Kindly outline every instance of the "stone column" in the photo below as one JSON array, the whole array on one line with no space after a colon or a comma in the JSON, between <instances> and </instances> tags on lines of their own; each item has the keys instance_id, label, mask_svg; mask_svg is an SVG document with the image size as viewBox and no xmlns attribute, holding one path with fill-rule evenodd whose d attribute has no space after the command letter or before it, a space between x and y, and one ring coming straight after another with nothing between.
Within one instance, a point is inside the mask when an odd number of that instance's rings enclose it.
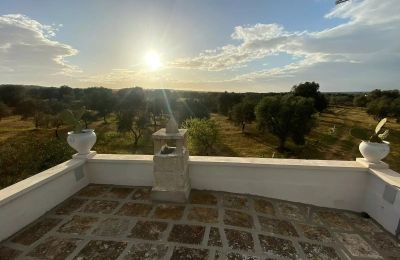
<instances>
[{"instance_id":1,"label":"stone column","mask_svg":"<svg viewBox=\"0 0 400 260\"><path fill-rule=\"evenodd\" d=\"M187 129L179 129L174 119L172 117L165 128L161 129L152 135L154 142L153 170L154 178L154 182L151 195L153 200L175 202L183 203L187 201L190 191L190 182L188 172L188 165L189 153L186 146L187 142ZM173 143L173 146L168 146L167 143Z\"/></svg>"}]
</instances>

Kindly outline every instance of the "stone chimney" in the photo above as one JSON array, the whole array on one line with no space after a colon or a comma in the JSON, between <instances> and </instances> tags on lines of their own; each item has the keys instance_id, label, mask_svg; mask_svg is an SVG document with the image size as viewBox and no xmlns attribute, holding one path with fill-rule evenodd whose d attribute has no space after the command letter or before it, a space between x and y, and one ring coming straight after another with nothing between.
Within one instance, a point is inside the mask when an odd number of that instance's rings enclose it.
<instances>
[{"instance_id":1,"label":"stone chimney","mask_svg":"<svg viewBox=\"0 0 400 260\"><path fill-rule=\"evenodd\" d=\"M187 129L178 129L178 125L172 115L165 128L159 130L152 135L154 143L153 170L154 178L154 182L151 195L153 200L184 203L188 199L190 191L190 182L188 174L188 165L189 153L187 147Z\"/></svg>"}]
</instances>

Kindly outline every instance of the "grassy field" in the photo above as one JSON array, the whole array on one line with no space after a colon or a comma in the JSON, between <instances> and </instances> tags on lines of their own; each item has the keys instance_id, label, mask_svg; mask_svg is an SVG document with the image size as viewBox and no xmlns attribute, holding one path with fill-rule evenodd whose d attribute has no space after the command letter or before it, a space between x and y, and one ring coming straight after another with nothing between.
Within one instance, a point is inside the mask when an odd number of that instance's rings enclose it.
<instances>
[{"instance_id":1,"label":"grassy field","mask_svg":"<svg viewBox=\"0 0 400 260\"><path fill-rule=\"evenodd\" d=\"M351 107L334 107L317 116L317 124L307 139L306 146L297 146L289 141L287 145L290 151L283 154L276 151L278 143L277 138L267 132L261 133L257 130L255 124L246 126L246 132L242 133L240 127L235 125L224 116L216 114L212 114L212 119L216 121L220 131L220 137L214 151L211 155L218 156L229 156L248 157L322 159L331 160L354 160L359 156L358 145L360 141L351 136L350 131L368 131L374 129L377 122L362 109ZM35 129L31 120L22 120L17 116L12 116L0 120L0 187L8 185L70 158L73 152L66 144L67 128L60 129L60 138L55 138L55 129ZM145 132L137 148L133 147L133 138L129 133L123 134L116 132L116 118L110 115L107 125L101 121L93 122L90 127L95 129L98 137L94 150L100 153L141 154L152 154L153 150L151 135L156 129L149 127ZM388 141L391 142L391 153L385 160L393 170L400 172L400 124L390 120L388 126L391 131ZM17 172L19 176L8 176L6 172ZM30 165L40 161L45 163ZM331 128L335 128L334 133Z\"/></svg>"},{"instance_id":2,"label":"grassy field","mask_svg":"<svg viewBox=\"0 0 400 260\"><path fill-rule=\"evenodd\" d=\"M365 110L360 108L348 107L334 107L317 116L317 124L307 139L306 145L302 146L296 146L292 143L288 142L288 146L291 151L284 154L278 153L276 149L279 140L268 132L261 134L257 130L255 124L246 126L246 132L242 133L240 127L234 125L226 117L219 115L212 116L219 126L222 134L215 153L222 156L264 157L285 158L320 159L329 160L355 160L356 157L361 157L358 148L360 141L350 135L351 129L362 131L373 131L377 123L372 117L366 114ZM389 155L385 160L390 166L393 169L400 172L400 124L390 119L387 126L390 130L390 135L388 140L391 144L391 151ZM335 128L334 133L331 128Z\"/></svg>"}]
</instances>

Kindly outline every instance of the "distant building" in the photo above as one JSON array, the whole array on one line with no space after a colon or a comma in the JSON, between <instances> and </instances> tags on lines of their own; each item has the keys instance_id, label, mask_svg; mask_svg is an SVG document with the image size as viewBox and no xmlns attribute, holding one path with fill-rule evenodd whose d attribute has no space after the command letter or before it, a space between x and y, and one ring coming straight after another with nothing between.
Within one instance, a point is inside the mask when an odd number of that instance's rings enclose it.
<instances>
[{"instance_id":1,"label":"distant building","mask_svg":"<svg viewBox=\"0 0 400 260\"><path fill-rule=\"evenodd\" d=\"M336 5L349 1L350 0L336 0L335 4L336 2Z\"/></svg>"}]
</instances>

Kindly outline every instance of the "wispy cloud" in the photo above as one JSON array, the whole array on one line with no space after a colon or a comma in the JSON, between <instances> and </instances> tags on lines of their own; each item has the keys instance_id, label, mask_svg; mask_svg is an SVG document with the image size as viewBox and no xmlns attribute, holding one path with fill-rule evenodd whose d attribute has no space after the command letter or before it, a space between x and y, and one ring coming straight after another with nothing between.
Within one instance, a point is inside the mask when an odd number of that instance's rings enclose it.
<instances>
[{"instance_id":1,"label":"wispy cloud","mask_svg":"<svg viewBox=\"0 0 400 260\"><path fill-rule=\"evenodd\" d=\"M78 67L70 64L64 58L75 55L79 52L69 45L61 43L52 39L58 30L59 25L45 25L24 15L18 14L5 15L0 16L0 72L5 77L9 77L15 75L22 78L34 75L40 75L43 77L51 75L69 75L80 71Z\"/></svg>"},{"instance_id":2,"label":"wispy cloud","mask_svg":"<svg viewBox=\"0 0 400 260\"><path fill-rule=\"evenodd\" d=\"M74 82L79 86L102 85L112 87L124 87L138 84L145 87L156 86L166 86L176 88L196 88L215 90L286 91L294 84L307 80L314 80L321 83L323 90L345 90L398 87L400 60L400 6L397 0L353 0L335 7L320 19L334 19L336 26L317 31L304 30L300 31L289 30L283 25L274 23L266 24L261 23L237 26L230 31L230 41L224 45L200 52L196 55L165 60L163 70L149 72L139 61L135 60L140 65L117 69L111 69L121 65L109 64L103 68L103 72L87 69L80 73L80 68L68 62L68 57L78 55L78 51L70 45L55 40L58 30L62 30L62 25L46 25L23 15L0 15L0 78L12 80L24 78L28 82L33 79L54 77L66 83ZM285 62L273 63L282 56Z\"/></svg>"},{"instance_id":3,"label":"wispy cloud","mask_svg":"<svg viewBox=\"0 0 400 260\"><path fill-rule=\"evenodd\" d=\"M400 65L400 40L399 36L400 28L400 6L397 0L387 0L383 1L377 0L352 0L335 8L324 17L331 20L335 18L346 19L343 23L335 27L320 31L313 32L303 31L287 31L282 25L274 24L256 24L252 26L237 26L230 38L241 42L237 45L231 44L218 48L200 53L198 56L179 59L171 63L171 67L215 71L231 70L238 67L242 67L256 60L283 53L298 57L298 60L290 64L270 69L258 70L233 77L227 81L251 81L264 79L271 81L271 78L276 77L280 80L285 77L293 79L301 80L309 76L310 80L319 78L327 82L340 82L340 72L352 84L357 82L361 85L369 82L376 85L378 78L386 77L392 78L392 84L399 81L399 73L391 73L394 64ZM362 69L373 74L367 74L362 77L357 76ZM354 78L349 78L349 73L354 72ZM321 68L325 69L326 73L321 73ZM336 77L331 76L338 72ZM342 68L337 68L339 63Z\"/></svg>"}]
</instances>

